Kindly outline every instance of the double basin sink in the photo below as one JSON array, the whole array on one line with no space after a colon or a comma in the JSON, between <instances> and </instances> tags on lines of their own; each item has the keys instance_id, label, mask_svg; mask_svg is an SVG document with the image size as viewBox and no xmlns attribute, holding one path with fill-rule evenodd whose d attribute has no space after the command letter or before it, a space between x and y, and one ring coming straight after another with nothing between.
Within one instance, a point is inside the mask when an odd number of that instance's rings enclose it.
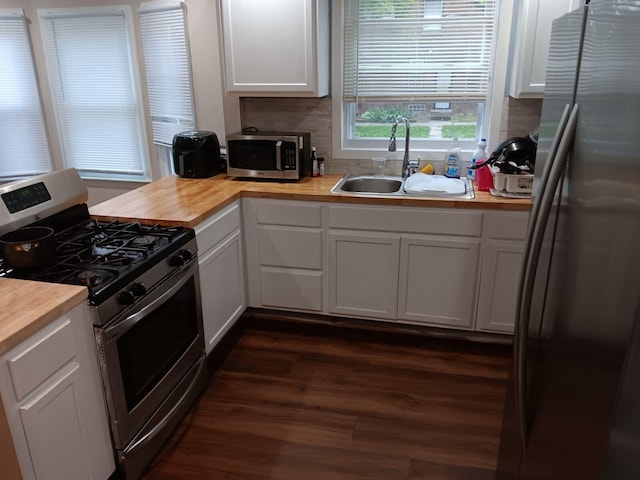
<instances>
[{"instance_id":1,"label":"double basin sink","mask_svg":"<svg viewBox=\"0 0 640 480\"><path fill-rule=\"evenodd\" d=\"M374 176L370 175L354 176L347 174L331 189L331 193L373 196L413 197L428 198L448 198L471 199L475 198L473 186L466 178L454 179L438 175L429 175L418 173L404 179L394 176Z\"/></svg>"}]
</instances>

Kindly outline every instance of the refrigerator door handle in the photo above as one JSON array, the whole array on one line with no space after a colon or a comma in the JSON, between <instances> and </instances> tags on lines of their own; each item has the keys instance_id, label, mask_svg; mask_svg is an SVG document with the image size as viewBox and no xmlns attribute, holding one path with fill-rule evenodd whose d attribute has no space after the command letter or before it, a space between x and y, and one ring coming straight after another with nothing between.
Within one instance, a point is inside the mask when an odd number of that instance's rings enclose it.
<instances>
[{"instance_id":1,"label":"refrigerator door handle","mask_svg":"<svg viewBox=\"0 0 640 480\"><path fill-rule=\"evenodd\" d=\"M572 144L577 122L578 104L572 108L565 128L559 139L555 157L550 158L547 178L538 203L538 208L531 213L537 215L532 218L528 235L518 296L518 306L517 319L514 335L514 361L515 405L523 449L526 451L528 436L528 429L526 397L526 353L532 296L537 264L539 259L546 226L553 202L558 184L566 165Z\"/></svg>"},{"instance_id":2,"label":"refrigerator door handle","mask_svg":"<svg viewBox=\"0 0 640 480\"><path fill-rule=\"evenodd\" d=\"M530 245L533 224L538 216L542 195L546 188L551 168L556 157L559 144L566 128L571 109L571 104L566 104L559 121L556 134L552 142L548 156L548 160L545 165L540 178L539 194L533 202L529 218L528 233L525 252L527 252Z\"/></svg>"}]
</instances>

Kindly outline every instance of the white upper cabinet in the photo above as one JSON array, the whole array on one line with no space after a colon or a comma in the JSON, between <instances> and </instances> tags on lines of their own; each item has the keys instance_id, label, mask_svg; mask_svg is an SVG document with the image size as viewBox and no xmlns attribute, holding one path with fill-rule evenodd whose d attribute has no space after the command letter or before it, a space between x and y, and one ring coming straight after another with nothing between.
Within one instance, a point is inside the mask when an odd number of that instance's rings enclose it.
<instances>
[{"instance_id":1,"label":"white upper cabinet","mask_svg":"<svg viewBox=\"0 0 640 480\"><path fill-rule=\"evenodd\" d=\"M575 9L584 4L584 0L524 0L517 3L513 28L510 56L511 73L509 95L515 98L531 98L542 97L544 92L548 52L552 25L552 21L566 13Z\"/></svg>"},{"instance_id":2,"label":"white upper cabinet","mask_svg":"<svg viewBox=\"0 0 640 480\"><path fill-rule=\"evenodd\" d=\"M330 12L328 0L274 0L266 1L244 0L222 0L222 22L227 92L251 96L325 97L329 91L330 57Z\"/></svg>"}]
</instances>

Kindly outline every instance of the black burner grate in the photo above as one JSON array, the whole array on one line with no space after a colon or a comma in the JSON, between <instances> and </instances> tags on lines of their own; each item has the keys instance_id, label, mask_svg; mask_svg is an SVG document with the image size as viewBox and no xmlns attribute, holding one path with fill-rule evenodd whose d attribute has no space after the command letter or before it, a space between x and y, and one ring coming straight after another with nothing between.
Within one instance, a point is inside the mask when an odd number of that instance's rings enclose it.
<instances>
[{"instance_id":1,"label":"black burner grate","mask_svg":"<svg viewBox=\"0 0 640 480\"><path fill-rule=\"evenodd\" d=\"M186 229L179 227L168 227L159 225L147 226L138 223L108 222L87 219L56 233L56 261L53 265L42 270L25 272L13 270L4 265L0 258L0 276L4 276L49 282L86 285L91 292L116 282L133 270L147 263L153 264L165 257L163 250L178 237L184 235Z\"/></svg>"}]
</instances>

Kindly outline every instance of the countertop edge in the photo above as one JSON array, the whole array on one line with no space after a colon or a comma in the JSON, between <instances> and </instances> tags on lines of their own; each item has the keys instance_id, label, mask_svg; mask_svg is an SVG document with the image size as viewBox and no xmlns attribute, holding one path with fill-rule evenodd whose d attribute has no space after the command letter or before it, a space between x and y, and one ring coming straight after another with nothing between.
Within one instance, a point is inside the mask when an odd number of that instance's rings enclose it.
<instances>
[{"instance_id":1,"label":"countertop edge","mask_svg":"<svg viewBox=\"0 0 640 480\"><path fill-rule=\"evenodd\" d=\"M329 191L342 176L334 174L321 177L307 177L297 182L265 182L237 179L221 174L207 179L187 179L172 175L156 181L90 208L90 213L93 218L105 221L135 221L145 224L155 224L193 228L204 220L240 198L258 198L370 205L403 206L429 208L478 209L502 211L529 211L531 202L527 199L504 199L492 196L487 192L476 191L476 199L446 199L336 194Z\"/></svg>"},{"instance_id":2,"label":"countertop edge","mask_svg":"<svg viewBox=\"0 0 640 480\"><path fill-rule=\"evenodd\" d=\"M3 290L3 302L15 300L4 308L0 317L0 356L4 354L34 334L41 329L78 305L88 298L88 288L81 286L38 282L34 281L2 278L0 282L0 286ZM33 299L42 299L43 303L35 307L33 305ZM31 308L25 309L25 304Z\"/></svg>"}]
</instances>

